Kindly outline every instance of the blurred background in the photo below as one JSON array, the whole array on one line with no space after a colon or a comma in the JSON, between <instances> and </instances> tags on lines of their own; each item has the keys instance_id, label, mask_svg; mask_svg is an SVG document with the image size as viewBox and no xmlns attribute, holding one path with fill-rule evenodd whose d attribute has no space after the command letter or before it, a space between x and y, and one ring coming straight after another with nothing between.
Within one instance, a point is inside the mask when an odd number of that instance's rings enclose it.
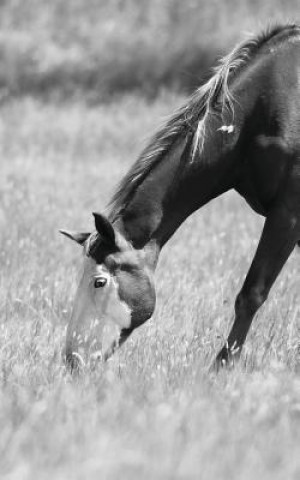
<instances>
[{"instance_id":1,"label":"blurred background","mask_svg":"<svg viewBox=\"0 0 300 480\"><path fill-rule=\"evenodd\" d=\"M61 99L79 95L93 101L107 101L116 93L139 91L151 98L163 87L189 92L209 75L210 68L217 58L229 49L246 33L257 31L265 24L277 20L295 20L300 12L300 0L184 0L82 0L0 0L0 90L2 98L13 95L31 94L42 97L57 96Z\"/></svg>"}]
</instances>

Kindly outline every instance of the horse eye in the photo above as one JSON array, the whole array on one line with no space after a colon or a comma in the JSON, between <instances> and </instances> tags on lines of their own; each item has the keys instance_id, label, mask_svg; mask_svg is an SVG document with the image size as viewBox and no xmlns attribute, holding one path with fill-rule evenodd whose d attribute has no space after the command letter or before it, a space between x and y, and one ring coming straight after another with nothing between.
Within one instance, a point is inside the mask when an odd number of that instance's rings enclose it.
<instances>
[{"instance_id":1,"label":"horse eye","mask_svg":"<svg viewBox=\"0 0 300 480\"><path fill-rule=\"evenodd\" d=\"M100 288L104 287L107 283L107 278L103 277L97 277L94 282L94 287L96 288Z\"/></svg>"}]
</instances>

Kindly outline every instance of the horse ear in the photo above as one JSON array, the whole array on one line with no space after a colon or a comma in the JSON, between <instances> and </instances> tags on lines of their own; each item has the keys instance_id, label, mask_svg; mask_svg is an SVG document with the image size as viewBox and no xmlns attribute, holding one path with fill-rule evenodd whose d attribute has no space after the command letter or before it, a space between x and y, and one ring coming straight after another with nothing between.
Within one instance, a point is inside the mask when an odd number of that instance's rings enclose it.
<instances>
[{"instance_id":1,"label":"horse ear","mask_svg":"<svg viewBox=\"0 0 300 480\"><path fill-rule=\"evenodd\" d=\"M110 244L116 245L115 244L115 232L113 227L109 220L103 215L95 212L93 212L93 214L95 221L95 226L97 231L101 236L103 240Z\"/></svg>"},{"instance_id":2,"label":"horse ear","mask_svg":"<svg viewBox=\"0 0 300 480\"><path fill-rule=\"evenodd\" d=\"M72 232L64 230L59 230L59 232L82 246L90 235L90 233L80 233Z\"/></svg>"}]
</instances>

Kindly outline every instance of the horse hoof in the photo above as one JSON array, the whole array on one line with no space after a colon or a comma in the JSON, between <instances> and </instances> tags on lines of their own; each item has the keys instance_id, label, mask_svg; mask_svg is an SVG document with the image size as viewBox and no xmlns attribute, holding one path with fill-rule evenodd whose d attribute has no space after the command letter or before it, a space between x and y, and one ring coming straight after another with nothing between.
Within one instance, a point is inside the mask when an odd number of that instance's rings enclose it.
<instances>
[{"instance_id":1,"label":"horse hoof","mask_svg":"<svg viewBox=\"0 0 300 480\"><path fill-rule=\"evenodd\" d=\"M238 360L238 356L237 358L229 353L227 349L225 352L223 351L220 352L212 364L209 370L212 373L217 373L221 370L225 370L223 369L229 370L233 369L237 360Z\"/></svg>"},{"instance_id":2,"label":"horse hoof","mask_svg":"<svg viewBox=\"0 0 300 480\"><path fill-rule=\"evenodd\" d=\"M218 359L218 356L211 365L209 369L209 372L212 373L217 373L221 370L227 368L228 368L228 362L224 359Z\"/></svg>"}]
</instances>

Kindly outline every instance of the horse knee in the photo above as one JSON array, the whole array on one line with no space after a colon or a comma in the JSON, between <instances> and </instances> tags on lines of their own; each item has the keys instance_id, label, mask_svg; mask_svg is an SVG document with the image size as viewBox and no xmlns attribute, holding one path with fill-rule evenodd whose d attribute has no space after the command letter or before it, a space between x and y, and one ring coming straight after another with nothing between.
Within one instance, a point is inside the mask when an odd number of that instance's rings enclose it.
<instances>
[{"instance_id":1,"label":"horse knee","mask_svg":"<svg viewBox=\"0 0 300 480\"><path fill-rule=\"evenodd\" d=\"M248 316L254 315L256 311L260 308L267 298L268 294L264 289L258 288L256 287L246 291L241 291L238 295L236 299L235 306L236 315L245 314Z\"/></svg>"}]
</instances>

